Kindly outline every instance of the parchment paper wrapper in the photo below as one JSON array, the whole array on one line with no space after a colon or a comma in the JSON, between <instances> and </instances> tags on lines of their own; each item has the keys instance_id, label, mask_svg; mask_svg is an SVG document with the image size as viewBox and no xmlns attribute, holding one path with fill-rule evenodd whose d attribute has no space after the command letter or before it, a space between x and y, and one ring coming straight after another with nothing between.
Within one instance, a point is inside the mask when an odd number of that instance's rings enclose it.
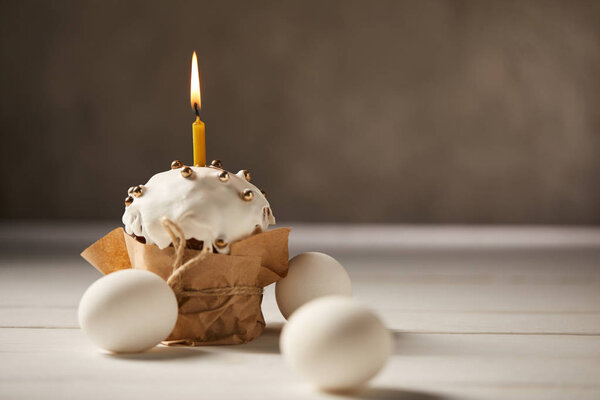
<instances>
[{"instance_id":1,"label":"parchment paper wrapper","mask_svg":"<svg viewBox=\"0 0 600 400\"><path fill-rule=\"evenodd\" d=\"M288 228L280 228L250 236L243 240L232 243L229 255L208 253L203 260L192 263L181 276L178 286L174 288L179 304L179 313L175 328L164 343L171 345L193 345L242 344L257 338L263 331L265 324L261 309L262 288L286 276L288 267ZM116 228L81 253L82 257L104 274L127 268L145 269L155 273L167 280L172 273L175 259L175 249L171 247L162 250L154 245L143 244L126 234L122 228ZM185 249L183 263L199 255L199 250Z\"/></svg>"}]
</instances>

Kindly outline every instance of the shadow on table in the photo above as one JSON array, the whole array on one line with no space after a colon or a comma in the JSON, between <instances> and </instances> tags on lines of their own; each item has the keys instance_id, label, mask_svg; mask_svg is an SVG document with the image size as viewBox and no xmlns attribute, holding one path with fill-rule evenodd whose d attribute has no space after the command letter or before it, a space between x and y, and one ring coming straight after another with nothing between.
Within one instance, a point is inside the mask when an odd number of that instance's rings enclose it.
<instances>
[{"instance_id":1,"label":"shadow on table","mask_svg":"<svg viewBox=\"0 0 600 400\"><path fill-rule=\"evenodd\" d=\"M279 340L282 328L283 328L283 323L277 323L275 324L270 324L266 326L262 334L256 339L247 344L228 346L222 346L218 347L219 351L252 353L275 354L280 354L279 345Z\"/></svg>"},{"instance_id":2,"label":"shadow on table","mask_svg":"<svg viewBox=\"0 0 600 400\"><path fill-rule=\"evenodd\" d=\"M402 347L404 347L402 341L405 340L406 336L404 332L402 332L390 330L390 332L392 336L392 344L393 348L392 351L392 355L395 355L402 354L401 351Z\"/></svg>"},{"instance_id":3,"label":"shadow on table","mask_svg":"<svg viewBox=\"0 0 600 400\"><path fill-rule=\"evenodd\" d=\"M383 387L368 387L357 392L343 393L329 393L341 399L353 399L376 400L442 400L446 398L437 395L428 393L408 390L403 390L395 388Z\"/></svg>"},{"instance_id":4,"label":"shadow on table","mask_svg":"<svg viewBox=\"0 0 600 400\"><path fill-rule=\"evenodd\" d=\"M178 347L158 346L142 353L103 353L104 356L112 358L127 360L155 361L164 360L172 360L192 358L212 356L216 356L220 353L232 353L239 352L250 353L279 354L279 340L280 334L283 324L274 324L266 327L261 336L253 341L249 343L241 345L233 345L198 347L192 347L184 346Z\"/></svg>"},{"instance_id":5,"label":"shadow on table","mask_svg":"<svg viewBox=\"0 0 600 400\"><path fill-rule=\"evenodd\" d=\"M107 357L118 359L127 360L152 361L177 360L210 356L213 354L196 347L177 347L157 346L145 352L141 353L102 353Z\"/></svg>"}]
</instances>

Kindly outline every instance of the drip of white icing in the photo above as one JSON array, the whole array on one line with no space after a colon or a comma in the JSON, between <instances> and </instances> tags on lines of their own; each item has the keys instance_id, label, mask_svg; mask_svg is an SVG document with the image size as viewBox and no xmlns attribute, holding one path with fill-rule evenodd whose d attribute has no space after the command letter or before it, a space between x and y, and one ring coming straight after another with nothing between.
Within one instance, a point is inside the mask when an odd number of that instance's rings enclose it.
<instances>
[{"instance_id":1,"label":"drip of white icing","mask_svg":"<svg viewBox=\"0 0 600 400\"><path fill-rule=\"evenodd\" d=\"M162 249L168 247L172 240L161 224L161 218L166 217L174 221L182 228L186 239L196 239L220 253L229 253L229 244L251 235L257 229L264 231L271 224L276 223L269 204L259 189L244 178L243 174L229 174L229 180L225 182L219 181L218 174L223 171L217 168L203 167L192 167L193 175L187 178L181 175L181 169L174 169L156 174L142 187L142 195L134 198L133 203L126 207L122 219L127 233L145 238L147 244L155 244ZM252 190L254 195L251 201L242 200L241 193L247 189ZM216 239L225 239L228 245L222 248L213 245Z\"/></svg>"}]
</instances>

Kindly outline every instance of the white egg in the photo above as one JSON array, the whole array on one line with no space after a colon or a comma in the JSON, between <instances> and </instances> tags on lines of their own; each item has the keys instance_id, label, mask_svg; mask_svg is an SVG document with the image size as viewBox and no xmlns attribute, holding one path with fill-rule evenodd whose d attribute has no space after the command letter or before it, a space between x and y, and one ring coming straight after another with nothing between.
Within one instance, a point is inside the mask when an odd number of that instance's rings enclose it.
<instances>
[{"instance_id":1,"label":"white egg","mask_svg":"<svg viewBox=\"0 0 600 400\"><path fill-rule=\"evenodd\" d=\"M169 336L175 325L178 314L178 304L174 293L168 284L160 277L152 272L136 269L127 269L114 272L101 278L95 282L86 290L79 304L79 321L81 328L90 340L99 347L112 352L123 353L139 352L144 351L156 345Z\"/></svg>"},{"instance_id":2,"label":"white egg","mask_svg":"<svg viewBox=\"0 0 600 400\"><path fill-rule=\"evenodd\" d=\"M293 312L304 304L316 298L332 295L352 296L351 282L347 272L341 264L331 256L317 252L306 252L293 257L289 262L288 276L276 283L276 301L283 316L287 319Z\"/></svg>"},{"instance_id":3,"label":"white egg","mask_svg":"<svg viewBox=\"0 0 600 400\"><path fill-rule=\"evenodd\" d=\"M280 340L280 349L287 363L299 374L318 387L325 390L347 390L359 387L375 376L385 364L390 355L392 347L391 335L376 315L350 298L338 296L330 296L311 301L300 308L293 314L283 329Z\"/></svg>"}]
</instances>

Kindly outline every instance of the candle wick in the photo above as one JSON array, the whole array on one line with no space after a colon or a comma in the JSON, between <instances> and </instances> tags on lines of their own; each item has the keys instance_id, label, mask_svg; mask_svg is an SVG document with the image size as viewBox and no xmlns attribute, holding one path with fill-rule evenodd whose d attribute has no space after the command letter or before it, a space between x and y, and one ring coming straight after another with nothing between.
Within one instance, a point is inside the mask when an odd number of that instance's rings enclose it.
<instances>
[{"instance_id":1,"label":"candle wick","mask_svg":"<svg viewBox=\"0 0 600 400\"><path fill-rule=\"evenodd\" d=\"M200 118L200 111L198 105L198 103L194 103L194 110L197 117Z\"/></svg>"}]
</instances>

